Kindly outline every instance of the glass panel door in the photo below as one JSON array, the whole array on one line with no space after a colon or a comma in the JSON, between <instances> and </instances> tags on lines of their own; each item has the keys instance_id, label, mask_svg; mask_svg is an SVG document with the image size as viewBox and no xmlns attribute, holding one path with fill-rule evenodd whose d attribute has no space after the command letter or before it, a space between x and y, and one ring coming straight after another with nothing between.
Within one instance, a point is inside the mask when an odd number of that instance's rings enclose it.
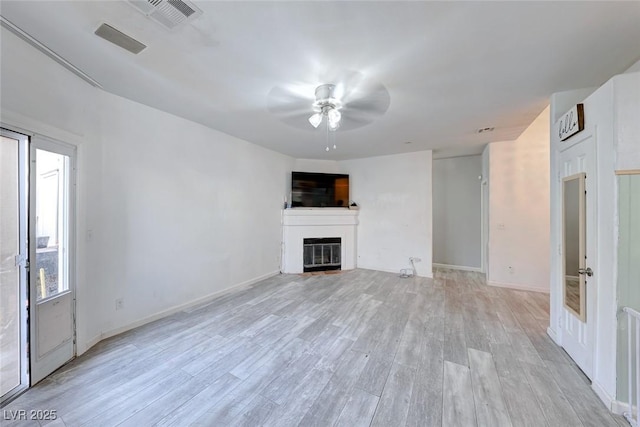
<instances>
[{"instance_id":1,"label":"glass panel door","mask_svg":"<svg viewBox=\"0 0 640 427\"><path fill-rule=\"evenodd\" d=\"M0 361L0 401L6 400L28 386L26 311L27 292L26 279L26 263L27 259L26 240L26 136L2 129L0 145Z\"/></svg>"},{"instance_id":2,"label":"glass panel door","mask_svg":"<svg viewBox=\"0 0 640 427\"><path fill-rule=\"evenodd\" d=\"M31 334L30 339L31 385L35 384L75 356L74 336L75 332L74 317L75 300L73 291L72 260L74 187L72 183L74 174L75 148L63 143L46 139L36 134L31 142L30 161L30 249L31 257L30 282L30 303L31 311L30 330Z\"/></svg>"}]
</instances>

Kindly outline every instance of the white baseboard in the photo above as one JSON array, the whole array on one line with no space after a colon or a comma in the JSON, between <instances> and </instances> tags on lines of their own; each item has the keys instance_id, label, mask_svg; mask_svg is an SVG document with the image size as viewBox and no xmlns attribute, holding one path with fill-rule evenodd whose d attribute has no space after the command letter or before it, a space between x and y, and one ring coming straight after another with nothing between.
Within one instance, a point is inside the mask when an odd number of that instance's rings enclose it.
<instances>
[{"instance_id":1,"label":"white baseboard","mask_svg":"<svg viewBox=\"0 0 640 427\"><path fill-rule=\"evenodd\" d=\"M513 289L527 291L537 292L549 294L550 290L538 287L526 285L507 283L497 282L488 280L486 284L490 286L499 287Z\"/></svg>"},{"instance_id":2,"label":"white baseboard","mask_svg":"<svg viewBox=\"0 0 640 427\"><path fill-rule=\"evenodd\" d=\"M482 272L482 269L479 267L473 267L454 265L436 263L432 263L433 268L441 268L457 270L465 271L478 272Z\"/></svg>"},{"instance_id":3,"label":"white baseboard","mask_svg":"<svg viewBox=\"0 0 640 427\"><path fill-rule=\"evenodd\" d=\"M624 413L629 411L629 404L626 402L616 401L618 400L613 400L611 404L611 412L612 412L619 415L623 415Z\"/></svg>"},{"instance_id":4,"label":"white baseboard","mask_svg":"<svg viewBox=\"0 0 640 427\"><path fill-rule=\"evenodd\" d=\"M607 393L602 385L598 381L594 380L592 383L592 388L596 394L610 411L614 412L614 404L615 400Z\"/></svg>"},{"instance_id":5,"label":"white baseboard","mask_svg":"<svg viewBox=\"0 0 640 427\"><path fill-rule=\"evenodd\" d=\"M126 325L103 332L98 336L93 338L82 347L85 347L83 353L100 341L122 333L168 316L177 312L182 311L190 307L205 303L230 292L239 290L244 287L247 287L253 284L279 274L279 271L274 271L255 278L236 284L228 288L214 292L203 297L181 304L166 309L147 317L137 320Z\"/></svg>"},{"instance_id":6,"label":"white baseboard","mask_svg":"<svg viewBox=\"0 0 640 427\"><path fill-rule=\"evenodd\" d=\"M359 266L358 264L357 268L360 269L366 270L379 271L389 273L394 273L400 276L400 269L395 270L383 269L379 268L369 267ZM418 277L429 278L433 278L433 274L431 271L430 275L422 274L418 273ZM406 267L407 269L411 269L410 267Z\"/></svg>"},{"instance_id":7,"label":"white baseboard","mask_svg":"<svg viewBox=\"0 0 640 427\"><path fill-rule=\"evenodd\" d=\"M561 344L558 336L555 330L554 330L549 326L547 329L547 334L557 345L561 346Z\"/></svg>"},{"instance_id":8,"label":"white baseboard","mask_svg":"<svg viewBox=\"0 0 640 427\"><path fill-rule=\"evenodd\" d=\"M76 349L76 356L80 356L103 339L102 334L98 334L86 342L83 342L79 340L78 341Z\"/></svg>"}]
</instances>

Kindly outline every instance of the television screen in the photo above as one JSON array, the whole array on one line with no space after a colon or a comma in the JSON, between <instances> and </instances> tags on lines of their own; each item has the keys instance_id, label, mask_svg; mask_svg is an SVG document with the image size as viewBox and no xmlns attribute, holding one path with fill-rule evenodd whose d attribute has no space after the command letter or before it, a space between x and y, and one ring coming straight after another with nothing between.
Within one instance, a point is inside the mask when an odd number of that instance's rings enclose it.
<instances>
[{"instance_id":1,"label":"television screen","mask_svg":"<svg viewBox=\"0 0 640 427\"><path fill-rule=\"evenodd\" d=\"M349 207L349 176L344 174L332 174L318 173L300 172L292 171L291 207Z\"/></svg>"}]
</instances>

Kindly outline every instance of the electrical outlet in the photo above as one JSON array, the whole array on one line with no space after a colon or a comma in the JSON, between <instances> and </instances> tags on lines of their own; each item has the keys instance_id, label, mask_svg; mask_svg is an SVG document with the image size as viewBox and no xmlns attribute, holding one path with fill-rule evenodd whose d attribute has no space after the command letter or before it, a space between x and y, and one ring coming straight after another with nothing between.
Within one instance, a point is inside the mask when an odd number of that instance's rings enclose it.
<instances>
[{"instance_id":1,"label":"electrical outlet","mask_svg":"<svg viewBox=\"0 0 640 427\"><path fill-rule=\"evenodd\" d=\"M116 311L123 309L124 303L124 302L123 298L119 298L115 300L115 305Z\"/></svg>"},{"instance_id":2,"label":"electrical outlet","mask_svg":"<svg viewBox=\"0 0 640 427\"><path fill-rule=\"evenodd\" d=\"M514 268L511 266L508 267L509 273L513 275L514 273Z\"/></svg>"}]
</instances>

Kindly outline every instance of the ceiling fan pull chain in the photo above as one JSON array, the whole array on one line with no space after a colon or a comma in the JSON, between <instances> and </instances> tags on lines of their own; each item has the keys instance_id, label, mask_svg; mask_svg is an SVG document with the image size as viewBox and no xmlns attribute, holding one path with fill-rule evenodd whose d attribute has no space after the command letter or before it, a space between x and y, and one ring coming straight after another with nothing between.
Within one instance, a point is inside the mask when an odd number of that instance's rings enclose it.
<instances>
[{"instance_id":1,"label":"ceiling fan pull chain","mask_svg":"<svg viewBox=\"0 0 640 427\"><path fill-rule=\"evenodd\" d=\"M326 141L327 143L325 151L330 151L329 145L330 139L329 127L329 123L328 120L325 120L326 124Z\"/></svg>"}]
</instances>

